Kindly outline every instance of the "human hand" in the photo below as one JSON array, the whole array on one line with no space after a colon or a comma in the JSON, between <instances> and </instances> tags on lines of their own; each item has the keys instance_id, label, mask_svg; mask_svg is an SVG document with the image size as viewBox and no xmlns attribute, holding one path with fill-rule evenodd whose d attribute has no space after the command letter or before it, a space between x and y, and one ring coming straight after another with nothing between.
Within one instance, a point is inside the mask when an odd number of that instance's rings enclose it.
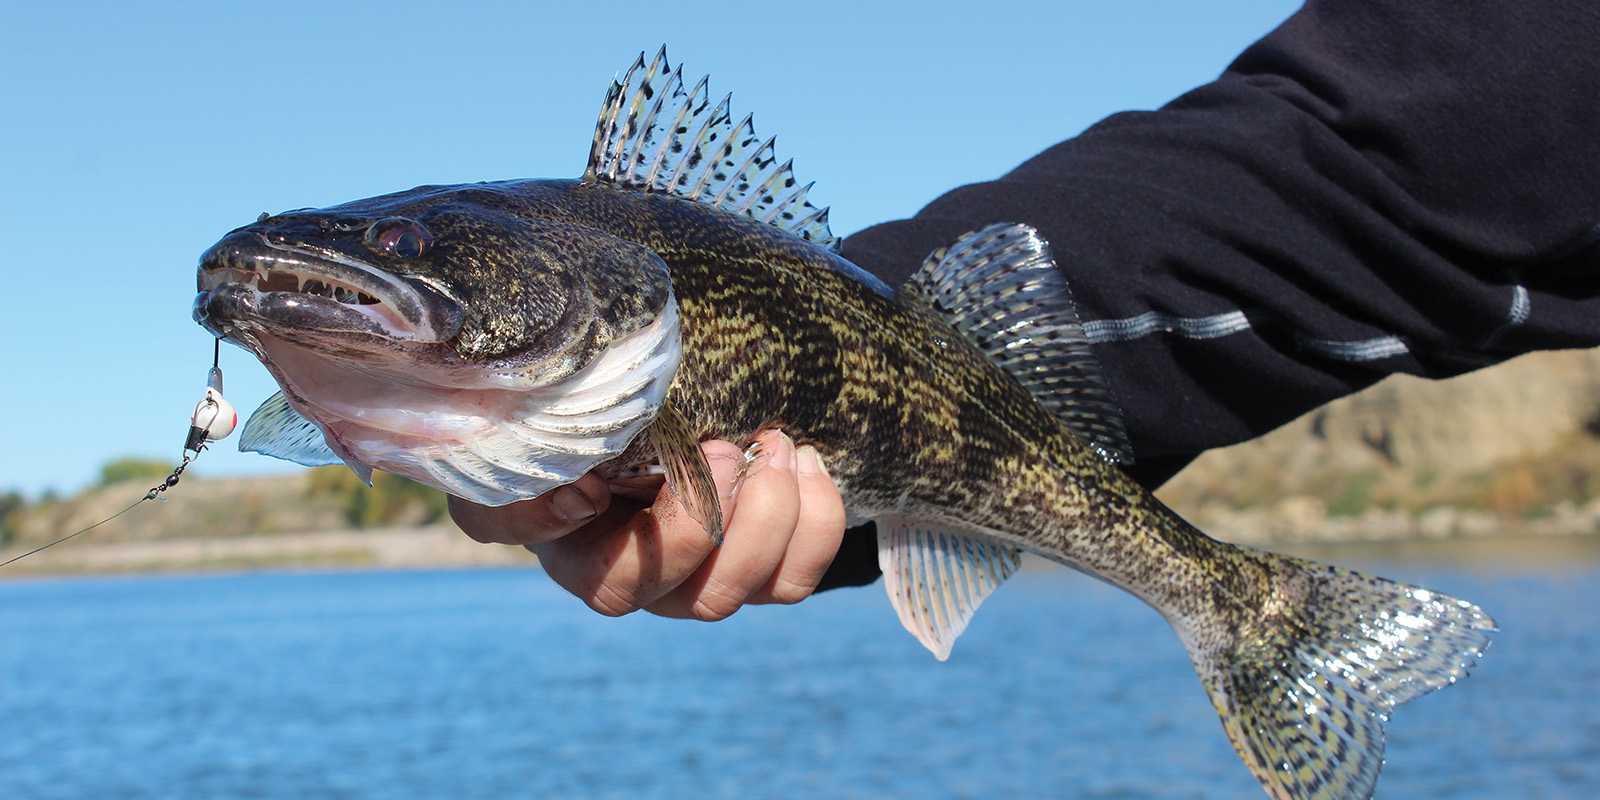
<instances>
[{"instance_id":1,"label":"human hand","mask_svg":"<svg viewBox=\"0 0 1600 800\"><path fill-rule=\"evenodd\" d=\"M797 603L813 592L839 549L846 521L842 499L814 449L796 446L782 431L768 431L757 438L758 454L748 466L741 448L721 440L702 444L716 484L726 529L723 547L714 549L704 528L687 514L660 477L608 483L592 474L535 499L489 508L450 496L449 511L462 530L479 542L528 545L554 580L603 615L619 616L641 609L663 616L711 620L726 618L745 604Z\"/></svg>"}]
</instances>

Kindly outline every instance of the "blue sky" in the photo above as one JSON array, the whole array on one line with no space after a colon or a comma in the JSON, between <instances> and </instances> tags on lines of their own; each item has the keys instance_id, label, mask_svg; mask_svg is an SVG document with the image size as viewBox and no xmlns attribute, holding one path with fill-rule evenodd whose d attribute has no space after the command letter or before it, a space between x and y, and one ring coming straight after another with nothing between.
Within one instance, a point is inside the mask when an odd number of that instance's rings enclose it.
<instances>
[{"instance_id":1,"label":"blue sky","mask_svg":"<svg viewBox=\"0 0 1600 800\"><path fill-rule=\"evenodd\" d=\"M0 349L0 490L73 492L94 480L102 463L125 455L177 461L190 410L201 395L213 341L189 319L197 255L225 233L265 212L331 204L429 183L579 175L606 84L641 52L663 45L687 73L711 75L713 93L733 92L735 114L754 113L758 133L772 135L802 181L816 181L813 201L830 206L836 235L908 215L949 187L999 175L1040 150L1119 110L1153 108L1218 74L1238 52L1295 10L1288 0L1077 2L544 3L539 2L211 3L9 3L0 32ZM264 370L246 352L228 346L222 356L228 398L245 414L275 390ZM232 438L199 459L194 474L229 475L278 472L299 467L234 450Z\"/></svg>"}]
</instances>

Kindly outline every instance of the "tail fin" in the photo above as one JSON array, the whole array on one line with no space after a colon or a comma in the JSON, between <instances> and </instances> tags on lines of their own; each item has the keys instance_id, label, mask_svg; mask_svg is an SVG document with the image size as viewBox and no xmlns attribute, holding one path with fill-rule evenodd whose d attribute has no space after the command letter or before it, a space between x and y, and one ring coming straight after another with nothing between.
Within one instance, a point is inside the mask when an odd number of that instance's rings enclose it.
<instances>
[{"instance_id":1,"label":"tail fin","mask_svg":"<svg viewBox=\"0 0 1600 800\"><path fill-rule=\"evenodd\" d=\"M1274 800L1324 800L1371 797L1383 760L1385 723L1393 706L1463 678L1496 629L1492 620L1474 605L1417 587L1343 569L1272 554L1254 552L1272 578L1267 602L1256 619L1184 634L1194 662L1234 748Z\"/></svg>"}]
</instances>

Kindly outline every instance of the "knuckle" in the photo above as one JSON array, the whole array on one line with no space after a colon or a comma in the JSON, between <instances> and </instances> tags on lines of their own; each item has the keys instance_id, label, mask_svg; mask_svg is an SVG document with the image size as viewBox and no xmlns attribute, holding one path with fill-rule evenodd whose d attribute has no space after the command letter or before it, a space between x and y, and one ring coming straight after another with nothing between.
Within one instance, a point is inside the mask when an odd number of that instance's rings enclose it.
<instances>
[{"instance_id":1,"label":"knuckle","mask_svg":"<svg viewBox=\"0 0 1600 800\"><path fill-rule=\"evenodd\" d=\"M728 607L716 601L705 601L697 600L692 605L690 609L691 616L698 621L711 622L717 622L728 618L738 611L738 606Z\"/></svg>"},{"instance_id":2,"label":"knuckle","mask_svg":"<svg viewBox=\"0 0 1600 800\"><path fill-rule=\"evenodd\" d=\"M629 593L619 591L602 581L582 598L593 611L609 617L621 617L632 613L642 608L636 598Z\"/></svg>"},{"instance_id":3,"label":"knuckle","mask_svg":"<svg viewBox=\"0 0 1600 800\"><path fill-rule=\"evenodd\" d=\"M743 605L747 595L743 592L739 592L714 579L707 582L691 603L689 609L691 615L697 620L713 622L722 620L734 615Z\"/></svg>"},{"instance_id":4,"label":"knuckle","mask_svg":"<svg viewBox=\"0 0 1600 800\"><path fill-rule=\"evenodd\" d=\"M775 581L770 592L771 599L775 604L794 605L810 597L814 592L818 581L796 581L784 576L779 576Z\"/></svg>"}]
</instances>

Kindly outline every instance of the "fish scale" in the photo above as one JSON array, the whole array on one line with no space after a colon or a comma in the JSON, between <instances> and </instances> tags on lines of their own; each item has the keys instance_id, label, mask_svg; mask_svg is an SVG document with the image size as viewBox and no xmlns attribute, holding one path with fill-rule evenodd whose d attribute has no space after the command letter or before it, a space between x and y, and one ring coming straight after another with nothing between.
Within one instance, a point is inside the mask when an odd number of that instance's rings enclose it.
<instances>
[{"instance_id":1,"label":"fish scale","mask_svg":"<svg viewBox=\"0 0 1600 800\"><path fill-rule=\"evenodd\" d=\"M727 100L711 105L705 78L688 89L663 52L648 62L642 57L608 92L583 178L434 186L258 220L229 234L202 258L194 316L210 331L257 354L284 388L247 423L241 446L304 463L345 463L363 474L388 469L480 503L498 505L543 494L590 471L613 477L659 461L671 490L719 544L724 520L699 443L712 438L745 441L774 427L818 451L852 515L875 520L886 591L904 626L941 659L1026 550L1107 581L1141 598L1169 620L1182 641L1236 751L1273 798L1363 798L1371 795L1383 760L1383 724L1395 705L1460 679L1486 645L1494 622L1472 604L1405 584L1220 542L1194 528L1121 472L1132 453L1109 387L1072 310L1071 294L1042 237L1022 224L995 224L934 252L907 285L894 290L837 255L826 216L747 118L735 125ZM320 288L353 287L373 303L341 303ZM292 261L296 287L261 279ZM383 230L413 233L403 250L385 236L364 235Z\"/></svg>"}]
</instances>

